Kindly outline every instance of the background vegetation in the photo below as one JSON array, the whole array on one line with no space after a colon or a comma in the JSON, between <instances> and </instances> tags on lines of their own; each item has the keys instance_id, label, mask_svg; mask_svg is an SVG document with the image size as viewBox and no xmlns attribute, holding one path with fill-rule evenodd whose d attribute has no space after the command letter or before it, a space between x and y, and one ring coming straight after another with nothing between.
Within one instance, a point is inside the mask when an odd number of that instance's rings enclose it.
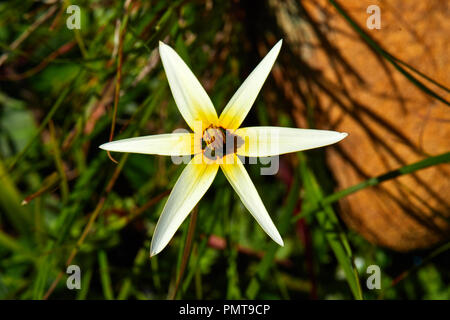
<instances>
[{"instance_id":1,"label":"background vegetation","mask_svg":"<svg viewBox=\"0 0 450 320\"><path fill-rule=\"evenodd\" d=\"M351 193L426 167L449 161L449 154L431 157L335 194L330 171L340 168L326 168L323 150L283 156L278 176L260 176L258 165L246 167L284 239L286 247L280 248L267 237L243 206L223 175L219 173L213 185L164 251L150 260L149 247L154 228L168 194L182 170L165 157L112 153L117 165L97 146L109 140L167 132L186 126L175 105L157 51L158 40L163 40L173 46L203 83L219 112L248 74L276 40L283 37L264 17L271 14L264 1L257 4L251 1L75 1L81 8L81 30L68 30L66 25L68 1L16 1L0 2L0 261L0 299L163 299L167 298L226 299L256 298L269 299L450 299L449 244L406 254L398 253L373 245L340 222L336 201ZM296 126L289 105L276 109L276 124L267 113L266 93L260 95L244 124ZM82 290L67 290L65 268L71 264L80 265L82 272ZM380 266L382 273L382 290L368 290L366 268L373 264ZM382 58L393 64L398 63L369 39L364 38ZM434 98L445 100L426 88L413 72L408 75L415 84ZM262 91L276 90L270 76ZM308 124L314 128L314 117L308 117Z\"/></svg>"}]
</instances>

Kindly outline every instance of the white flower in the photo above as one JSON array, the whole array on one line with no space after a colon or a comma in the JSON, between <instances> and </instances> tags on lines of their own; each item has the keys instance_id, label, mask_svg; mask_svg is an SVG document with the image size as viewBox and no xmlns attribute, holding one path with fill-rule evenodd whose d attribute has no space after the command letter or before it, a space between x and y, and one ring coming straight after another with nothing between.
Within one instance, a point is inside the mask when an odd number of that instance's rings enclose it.
<instances>
[{"instance_id":1,"label":"white flower","mask_svg":"<svg viewBox=\"0 0 450 320\"><path fill-rule=\"evenodd\" d=\"M194 155L193 159L189 162L176 183L169 197L157 224L151 244L150 255L152 256L163 250L182 223L211 185L220 167L228 180L246 207L262 228L275 242L282 246L283 240L278 232L241 161L237 156L264 157L299 151L323 146L335 143L345 138L347 134L333 131L274 127L255 127L239 128L254 102L277 57L281 47L281 39L269 52L243 83L228 103L219 118L209 97L193 73L173 49L164 43L159 42L159 51L173 96L181 114L194 133L178 133L154 135L120 140L102 144L100 148L111 151L153 154L172 156Z\"/></svg>"}]
</instances>

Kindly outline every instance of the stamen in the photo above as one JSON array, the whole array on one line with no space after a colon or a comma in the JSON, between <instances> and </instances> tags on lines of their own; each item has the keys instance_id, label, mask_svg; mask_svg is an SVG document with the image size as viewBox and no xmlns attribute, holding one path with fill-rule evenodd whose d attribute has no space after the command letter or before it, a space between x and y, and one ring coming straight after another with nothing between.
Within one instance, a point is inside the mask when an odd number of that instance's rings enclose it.
<instances>
[{"instance_id":1,"label":"stamen","mask_svg":"<svg viewBox=\"0 0 450 320\"><path fill-rule=\"evenodd\" d=\"M205 156L210 159L213 160L219 159L229 154L236 153L237 149L244 143L244 140L240 137L234 134L222 127L217 127L212 125L205 129L203 133L202 140L202 149Z\"/></svg>"}]
</instances>

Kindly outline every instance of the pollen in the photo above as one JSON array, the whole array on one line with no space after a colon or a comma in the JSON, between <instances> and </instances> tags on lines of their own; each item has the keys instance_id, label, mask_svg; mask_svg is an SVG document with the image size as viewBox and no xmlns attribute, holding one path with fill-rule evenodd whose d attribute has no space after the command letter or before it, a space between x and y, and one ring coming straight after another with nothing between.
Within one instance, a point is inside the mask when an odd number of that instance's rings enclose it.
<instances>
[{"instance_id":1,"label":"pollen","mask_svg":"<svg viewBox=\"0 0 450 320\"><path fill-rule=\"evenodd\" d=\"M236 153L237 149L245 142L242 138L228 130L222 127L217 127L212 125L205 129L202 136L202 149L205 156L210 159L213 160L219 159L229 154Z\"/></svg>"}]
</instances>

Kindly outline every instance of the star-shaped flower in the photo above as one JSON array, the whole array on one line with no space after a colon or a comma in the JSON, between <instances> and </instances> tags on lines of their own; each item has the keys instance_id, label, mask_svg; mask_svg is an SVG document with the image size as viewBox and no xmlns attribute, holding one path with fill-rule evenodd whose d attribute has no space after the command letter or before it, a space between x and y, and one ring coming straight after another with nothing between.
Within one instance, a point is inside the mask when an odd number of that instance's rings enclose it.
<instances>
[{"instance_id":1,"label":"star-shaped flower","mask_svg":"<svg viewBox=\"0 0 450 320\"><path fill-rule=\"evenodd\" d=\"M166 203L155 229L151 244L150 255L152 256L163 250L182 223L211 185L220 167L245 206L263 229L275 242L283 247L283 242L243 164L238 156L257 157L267 157L319 147L335 143L345 138L347 134L333 131L275 127L255 127L239 128L254 102L277 57L281 47L281 39L269 52L243 83L228 103L219 118L208 95L190 69L172 48L160 41L159 51L173 96L181 114L193 132L152 135L115 141L103 144L100 148L111 151L176 156L194 155L177 181Z\"/></svg>"}]
</instances>

